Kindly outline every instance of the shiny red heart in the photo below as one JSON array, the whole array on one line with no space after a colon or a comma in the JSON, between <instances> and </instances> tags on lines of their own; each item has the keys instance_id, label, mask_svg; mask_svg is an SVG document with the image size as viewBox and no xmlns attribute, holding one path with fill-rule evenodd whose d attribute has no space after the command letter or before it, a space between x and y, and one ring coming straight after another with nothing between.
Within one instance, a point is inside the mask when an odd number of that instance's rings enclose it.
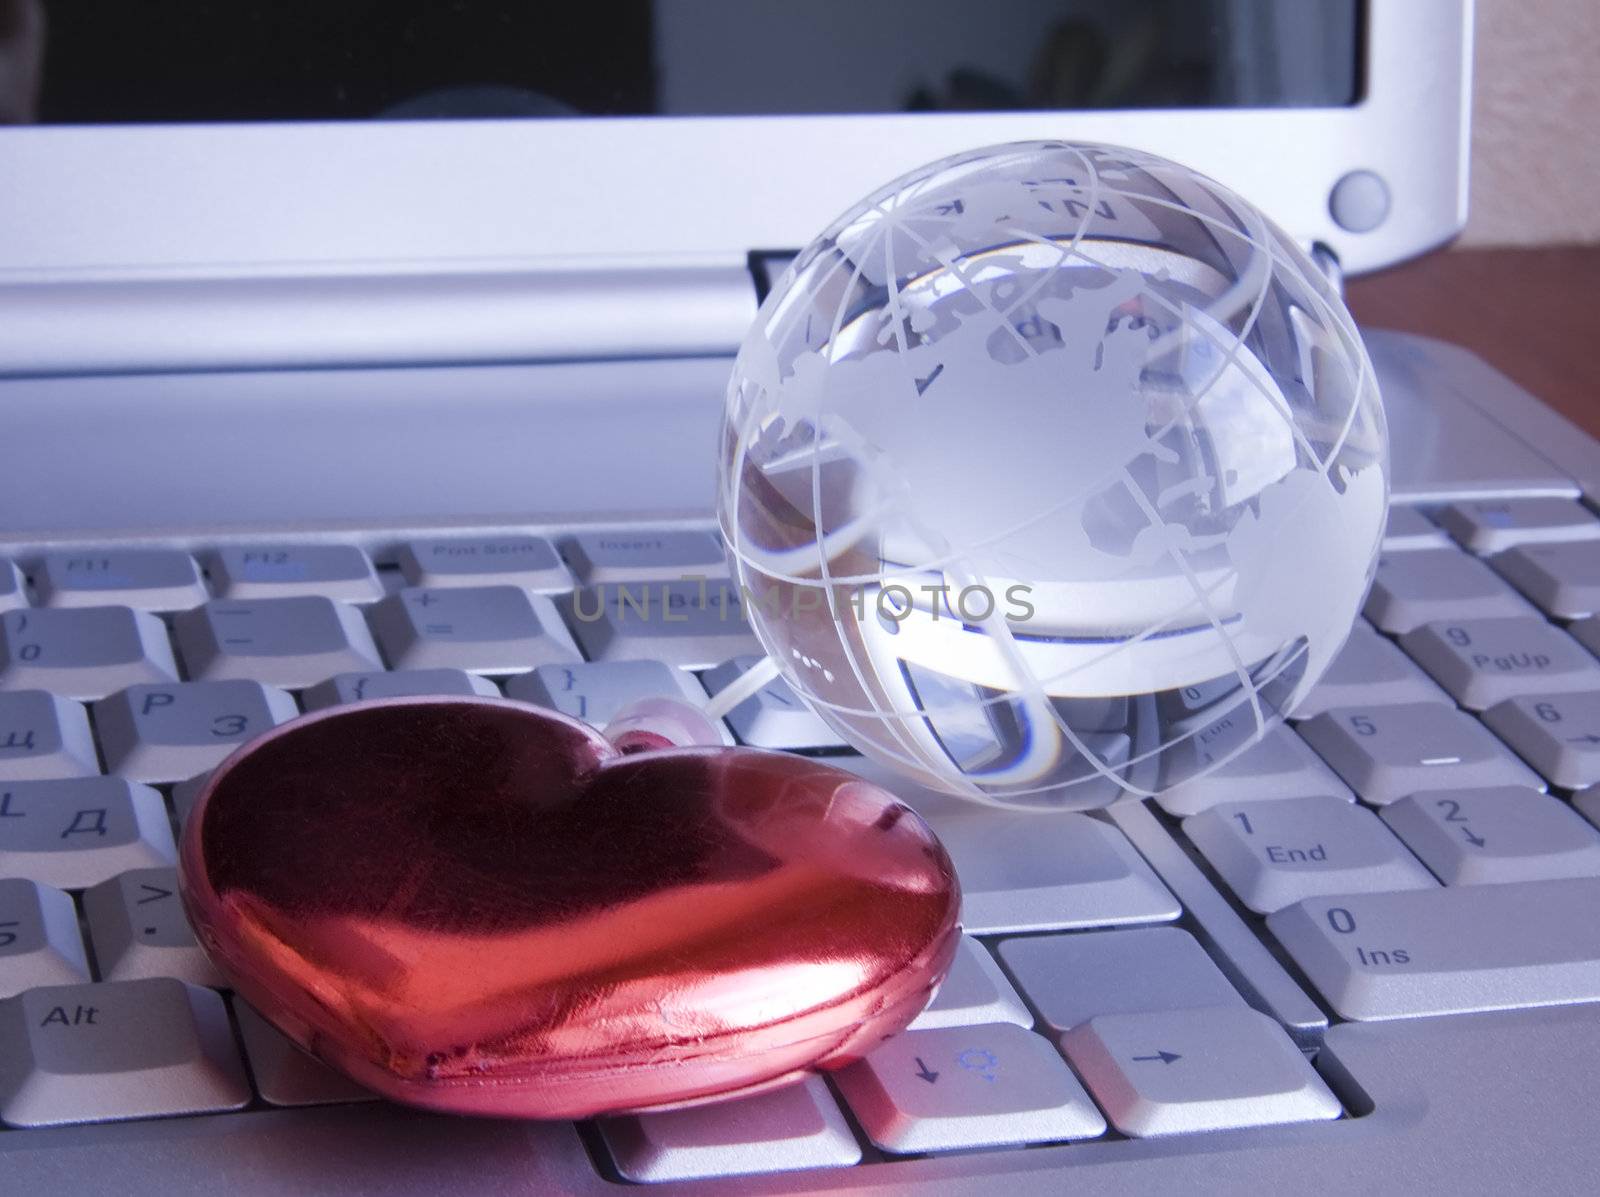
<instances>
[{"instance_id":1,"label":"shiny red heart","mask_svg":"<svg viewBox=\"0 0 1600 1197\"><path fill-rule=\"evenodd\" d=\"M390 700L335 709L286 724L237 753L211 777L186 827L181 856L183 900L203 945L237 990L290 1038L369 1089L400 1102L458 1112L543 1119L684 1104L788 1082L808 1068L843 1066L907 1024L923 1006L954 954L959 893L949 859L925 823L883 790L819 761L748 749L687 748L624 755L591 728L547 711L493 699Z\"/></svg>"}]
</instances>

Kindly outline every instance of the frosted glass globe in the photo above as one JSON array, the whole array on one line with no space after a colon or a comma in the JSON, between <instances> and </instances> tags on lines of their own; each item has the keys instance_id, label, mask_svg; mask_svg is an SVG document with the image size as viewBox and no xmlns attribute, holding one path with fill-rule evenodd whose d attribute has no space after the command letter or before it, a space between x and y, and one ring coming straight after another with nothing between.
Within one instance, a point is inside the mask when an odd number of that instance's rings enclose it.
<instances>
[{"instance_id":1,"label":"frosted glass globe","mask_svg":"<svg viewBox=\"0 0 1600 1197\"><path fill-rule=\"evenodd\" d=\"M723 427L719 508L726 541L755 631L793 689L858 750L927 785L1002 805L1076 809L1168 789L1244 750L1307 693L1346 638L1374 571L1387 505L1387 433L1370 363L1347 309L1306 254L1254 206L1191 169L1147 154L1104 145L1040 142L997 146L940 161L902 177L850 209L801 253L765 301L736 361Z\"/></svg>"}]
</instances>

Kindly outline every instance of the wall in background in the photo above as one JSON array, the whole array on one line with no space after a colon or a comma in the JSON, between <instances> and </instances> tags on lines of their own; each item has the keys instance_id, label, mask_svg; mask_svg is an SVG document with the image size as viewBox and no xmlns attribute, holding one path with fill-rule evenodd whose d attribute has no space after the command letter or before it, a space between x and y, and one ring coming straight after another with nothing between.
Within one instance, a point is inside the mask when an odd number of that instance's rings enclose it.
<instances>
[{"instance_id":1,"label":"wall in background","mask_svg":"<svg viewBox=\"0 0 1600 1197\"><path fill-rule=\"evenodd\" d=\"M1462 245L1513 245L1600 242L1600 3L1595 0L1477 0L1473 153L1469 219Z\"/></svg>"}]
</instances>

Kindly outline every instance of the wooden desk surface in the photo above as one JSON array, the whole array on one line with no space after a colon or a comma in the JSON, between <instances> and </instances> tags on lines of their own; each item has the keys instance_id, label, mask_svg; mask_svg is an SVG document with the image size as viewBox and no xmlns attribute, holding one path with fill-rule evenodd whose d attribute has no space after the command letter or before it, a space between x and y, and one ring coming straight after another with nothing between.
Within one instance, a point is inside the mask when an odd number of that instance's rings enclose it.
<instances>
[{"instance_id":1,"label":"wooden desk surface","mask_svg":"<svg viewBox=\"0 0 1600 1197\"><path fill-rule=\"evenodd\" d=\"M1600 437L1600 246L1515 250L1469 250L1436 253L1388 271L1348 282L1345 296L1362 326L1421 333L1467 347L1593 435Z\"/></svg>"}]
</instances>

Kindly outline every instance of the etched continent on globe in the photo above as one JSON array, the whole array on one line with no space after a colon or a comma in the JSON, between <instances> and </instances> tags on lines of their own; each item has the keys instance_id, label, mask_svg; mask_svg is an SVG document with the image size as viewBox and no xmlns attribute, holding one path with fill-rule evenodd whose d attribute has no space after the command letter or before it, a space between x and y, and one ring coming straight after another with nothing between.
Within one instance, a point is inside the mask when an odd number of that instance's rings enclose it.
<instances>
[{"instance_id":1,"label":"etched continent on globe","mask_svg":"<svg viewBox=\"0 0 1600 1197\"><path fill-rule=\"evenodd\" d=\"M909 777L945 790L1008 805L1070 810L1165 790L1244 750L1310 689L1347 637L1374 569L1387 506L1386 427L1370 363L1343 302L1303 251L1254 207L1211 180L1168 160L1112 146L1052 142L1002 145L938 162L897 180L854 207L803 251L767 298L735 364L721 441L720 520L752 624L791 686L853 745Z\"/></svg>"}]
</instances>

